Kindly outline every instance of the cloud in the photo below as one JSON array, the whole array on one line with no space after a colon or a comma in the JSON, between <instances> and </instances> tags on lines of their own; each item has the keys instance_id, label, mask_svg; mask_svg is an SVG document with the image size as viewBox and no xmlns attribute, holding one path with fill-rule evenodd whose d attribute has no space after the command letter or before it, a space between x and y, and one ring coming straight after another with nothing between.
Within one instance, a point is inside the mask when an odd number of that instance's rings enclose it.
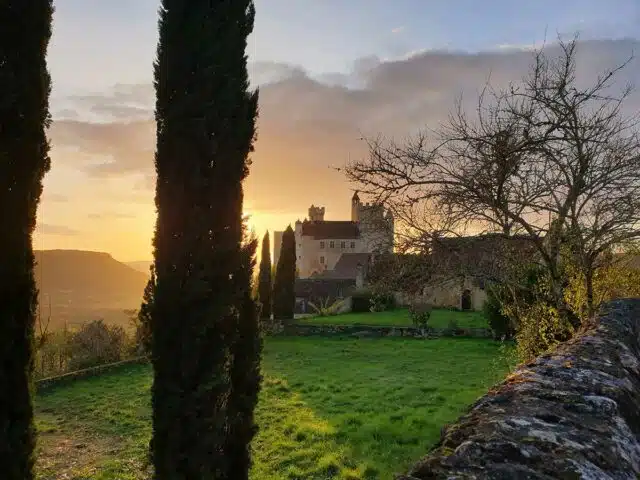
<instances>
[{"instance_id":1,"label":"cloud","mask_svg":"<svg viewBox=\"0 0 640 480\"><path fill-rule=\"evenodd\" d=\"M45 189L43 195L43 201L49 202L64 203L65 203L69 201L69 197L66 195L54 193L49 193L49 191Z\"/></svg>"},{"instance_id":2,"label":"cloud","mask_svg":"<svg viewBox=\"0 0 640 480\"><path fill-rule=\"evenodd\" d=\"M100 213L91 213L87 215L88 218L94 220L110 220L129 219L133 219L137 217L133 214L114 212L102 212Z\"/></svg>"},{"instance_id":3,"label":"cloud","mask_svg":"<svg viewBox=\"0 0 640 480\"><path fill-rule=\"evenodd\" d=\"M247 186L247 199L257 211L300 211L303 215L310 203L326 204L328 218L335 211L348 212L349 187L341 175L331 168L366 153L361 137L375 136L381 133L388 137L403 137L424 128L437 128L447 117L460 94L471 110L479 92L490 77L492 85L499 87L521 79L527 72L533 58L526 45L476 53L435 50L420 51L394 59L383 59L373 56L355 61L350 72L325 74L316 78L297 66L274 62L253 63L250 69L253 84L260 85L260 112L256 150L252 156L253 164ZM153 154L155 147L154 123L150 116L142 118L142 112L152 112L154 98L152 85L120 86L105 94L78 97L73 100L89 112L110 112L108 121L82 121L71 119L54 122L50 133L53 145L74 152L73 157L89 176L96 177L141 174L140 188L152 190L154 182ZM579 49L577 77L587 81L627 59L640 45L637 40L583 41ZM635 60L620 76L621 83L640 79L640 68ZM630 109L640 106L636 95ZM553 54L555 46L546 45L547 52Z\"/></svg>"},{"instance_id":4,"label":"cloud","mask_svg":"<svg viewBox=\"0 0 640 480\"><path fill-rule=\"evenodd\" d=\"M80 121L75 120L54 121L49 132L52 144L55 148L66 149L76 153L68 156L81 161L83 169L90 175L99 177L120 174L147 172L153 169L153 161L155 126L151 120L116 121L104 123Z\"/></svg>"},{"instance_id":5,"label":"cloud","mask_svg":"<svg viewBox=\"0 0 640 480\"><path fill-rule=\"evenodd\" d=\"M38 223L36 227L36 232L44 235L61 236L75 236L80 234L80 231L61 225L57 225Z\"/></svg>"},{"instance_id":6,"label":"cloud","mask_svg":"<svg viewBox=\"0 0 640 480\"><path fill-rule=\"evenodd\" d=\"M405 27L404 26L400 26L392 29L391 31L393 34L397 34L402 33L405 29Z\"/></svg>"}]
</instances>

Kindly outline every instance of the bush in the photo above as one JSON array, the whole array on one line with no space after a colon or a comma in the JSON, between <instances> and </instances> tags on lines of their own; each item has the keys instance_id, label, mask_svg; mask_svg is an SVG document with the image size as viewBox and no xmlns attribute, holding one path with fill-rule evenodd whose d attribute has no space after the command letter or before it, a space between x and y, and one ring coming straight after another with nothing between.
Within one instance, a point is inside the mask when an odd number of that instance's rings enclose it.
<instances>
[{"instance_id":1,"label":"bush","mask_svg":"<svg viewBox=\"0 0 640 480\"><path fill-rule=\"evenodd\" d=\"M362 289L355 291L352 295L352 300L351 311L360 313L369 312L378 312L392 310L396 307L396 302L393 293L378 289Z\"/></svg>"},{"instance_id":2,"label":"bush","mask_svg":"<svg viewBox=\"0 0 640 480\"><path fill-rule=\"evenodd\" d=\"M97 365L115 362L122 360L125 351L127 340L127 336L125 330L119 326L109 326L105 324L103 320L97 320L85 324L76 332L71 337L69 345L70 359L68 367L71 371L92 367Z\"/></svg>"},{"instance_id":3,"label":"bush","mask_svg":"<svg viewBox=\"0 0 640 480\"><path fill-rule=\"evenodd\" d=\"M316 304L309 301L309 306L313 309L318 316L334 316L339 314L345 304L346 300L344 299L338 299L331 303L329 296L323 300L321 300Z\"/></svg>"},{"instance_id":4,"label":"bush","mask_svg":"<svg viewBox=\"0 0 640 480\"><path fill-rule=\"evenodd\" d=\"M508 340L513 338L515 334L512 321L503 312L502 305L499 298L498 292L499 286L493 286L487 289L487 298L483 306L483 313L493 334L496 339Z\"/></svg>"},{"instance_id":5,"label":"bush","mask_svg":"<svg viewBox=\"0 0 640 480\"><path fill-rule=\"evenodd\" d=\"M415 326L423 329L427 327L430 316L433 309L432 305L427 303L421 302L415 302L410 305L409 310L409 315L414 325Z\"/></svg>"},{"instance_id":6,"label":"bush","mask_svg":"<svg viewBox=\"0 0 640 480\"><path fill-rule=\"evenodd\" d=\"M372 291L363 289L357 291L352 294L352 312L362 313L365 312L370 312L372 295Z\"/></svg>"},{"instance_id":7,"label":"bush","mask_svg":"<svg viewBox=\"0 0 640 480\"><path fill-rule=\"evenodd\" d=\"M520 309L519 314L519 329L516 335L518 355L521 361L528 361L556 346L560 343L569 339L573 336L574 330L570 323L566 320L561 319L556 309L543 301L539 301L531 305L525 309Z\"/></svg>"},{"instance_id":8,"label":"bush","mask_svg":"<svg viewBox=\"0 0 640 480\"><path fill-rule=\"evenodd\" d=\"M503 377L505 370L510 373L513 372L520 362L517 350L514 343L510 340L505 342L501 342L498 355L491 361L492 369L496 373L496 377Z\"/></svg>"},{"instance_id":9,"label":"bush","mask_svg":"<svg viewBox=\"0 0 640 480\"><path fill-rule=\"evenodd\" d=\"M46 340L40 343L36 353L34 374L36 379L41 379L62 374L68 372L68 366L71 356L70 345L71 333L66 328L47 334Z\"/></svg>"}]
</instances>

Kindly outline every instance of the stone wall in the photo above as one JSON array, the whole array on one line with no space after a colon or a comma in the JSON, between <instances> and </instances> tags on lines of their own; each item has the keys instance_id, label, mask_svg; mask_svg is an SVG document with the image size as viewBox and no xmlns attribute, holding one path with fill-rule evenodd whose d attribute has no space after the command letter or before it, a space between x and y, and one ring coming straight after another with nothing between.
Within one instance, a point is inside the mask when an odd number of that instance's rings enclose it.
<instances>
[{"instance_id":1,"label":"stone wall","mask_svg":"<svg viewBox=\"0 0 640 480\"><path fill-rule=\"evenodd\" d=\"M576 337L553 352L520 367L504 381L475 403L469 412L452 425L444 428L440 442L431 453L417 463L408 473L396 478L404 480L447 479L640 479L640 372L640 299L615 301L606 306L601 314Z\"/></svg>"},{"instance_id":2,"label":"stone wall","mask_svg":"<svg viewBox=\"0 0 640 480\"><path fill-rule=\"evenodd\" d=\"M100 375L107 372L115 371L123 367L136 364L144 364L150 362L146 356L142 356L113 363L105 364L52 377L45 378L35 381L36 390L41 391L68 383L78 379L91 377Z\"/></svg>"},{"instance_id":3,"label":"stone wall","mask_svg":"<svg viewBox=\"0 0 640 480\"><path fill-rule=\"evenodd\" d=\"M392 326L345 325L334 325L304 324L297 323L293 324L286 324L279 330L278 335L292 336L335 336L370 337L401 337L424 338L451 337L457 336L468 337L478 337L487 338L492 336L491 331L485 328L459 328L453 329L441 328L443 329L431 328L421 329L416 327Z\"/></svg>"}]
</instances>

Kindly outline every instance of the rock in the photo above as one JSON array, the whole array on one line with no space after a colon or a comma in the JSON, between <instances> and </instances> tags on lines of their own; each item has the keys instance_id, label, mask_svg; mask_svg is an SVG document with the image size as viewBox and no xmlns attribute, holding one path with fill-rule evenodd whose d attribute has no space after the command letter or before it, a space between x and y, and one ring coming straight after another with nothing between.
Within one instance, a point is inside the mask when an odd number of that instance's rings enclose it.
<instances>
[{"instance_id":1,"label":"rock","mask_svg":"<svg viewBox=\"0 0 640 480\"><path fill-rule=\"evenodd\" d=\"M637 437L640 433L640 299L613 301L583 332L553 352L522 366L473 405L468 413L443 430L440 441L434 450L412 467L407 474L395 477L399 480L450 479L549 479L630 480L640 478L640 444Z\"/></svg>"}]
</instances>

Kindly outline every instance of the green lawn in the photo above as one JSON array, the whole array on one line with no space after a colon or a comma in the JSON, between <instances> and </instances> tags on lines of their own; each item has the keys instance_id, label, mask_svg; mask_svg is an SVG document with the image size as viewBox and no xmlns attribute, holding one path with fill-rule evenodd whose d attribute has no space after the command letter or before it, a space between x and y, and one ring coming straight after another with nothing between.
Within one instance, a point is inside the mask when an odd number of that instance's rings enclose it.
<instances>
[{"instance_id":1,"label":"green lawn","mask_svg":"<svg viewBox=\"0 0 640 480\"><path fill-rule=\"evenodd\" d=\"M265 380L257 413L260 431L254 442L253 480L314 479L388 479L417 460L438 440L441 426L454 420L491 384L504 375L506 369L498 361L498 343L486 340L457 338L422 341L397 338L374 339L271 338L266 341L264 360ZM38 427L40 432L38 465L39 479L136 479L151 478L142 471L151 430L149 396L151 373L149 366L139 365L124 368L118 372L78 381L38 395L36 406Z\"/></svg>"},{"instance_id":2,"label":"green lawn","mask_svg":"<svg viewBox=\"0 0 640 480\"><path fill-rule=\"evenodd\" d=\"M397 326L411 326L412 322L407 309L394 309L396 310L374 313L365 312L363 313L349 313L332 316L320 317L307 317L299 320L300 323L304 323L334 325L353 325L357 324L364 325ZM450 321L455 321L460 328L467 328L471 327L488 328L487 321L481 312L467 312L442 309L433 309L428 325L434 328L448 328Z\"/></svg>"}]
</instances>

